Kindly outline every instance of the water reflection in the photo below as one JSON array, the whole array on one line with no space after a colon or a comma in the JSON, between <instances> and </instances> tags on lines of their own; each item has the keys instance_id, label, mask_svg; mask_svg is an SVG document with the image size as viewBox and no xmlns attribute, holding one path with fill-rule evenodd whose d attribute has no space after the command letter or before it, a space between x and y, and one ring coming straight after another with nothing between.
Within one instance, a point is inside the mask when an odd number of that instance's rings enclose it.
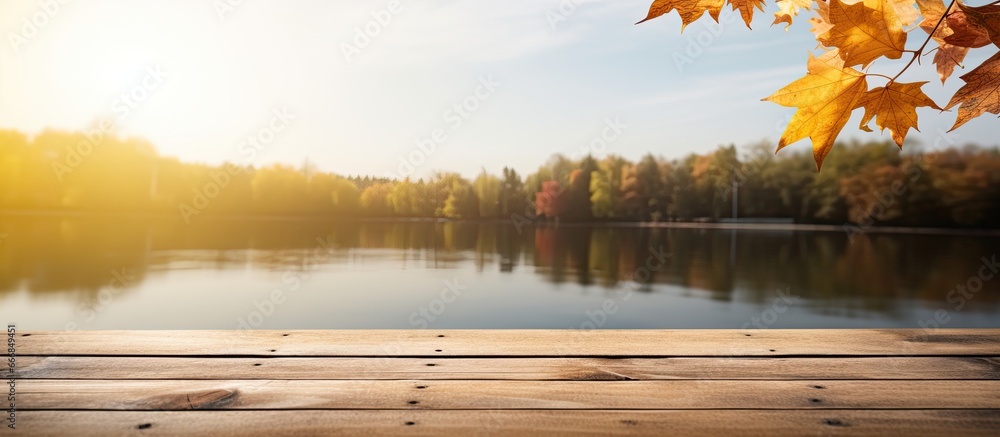
<instances>
[{"instance_id":1,"label":"water reflection","mask_svg":"<svg viewBox=\"0 0 1000 437\"><path fill-rule=\"evenodd\" d=\"M637 290L655 295L663 284L679 288L686 294L700 293L713 302L770 303L777 289L789 289L809 302L809 312L840 317L871 313L900 316L901 302L917 302L929 308L946 307L948 291L977 273L983 257L994 257L1000 239L993 237L893 234L858 235L852 243L840 232L751 231L573 226L520 228L507 224L476 223L392 222L339 223L256 221L202 221L188 225L177 222L138 219L0 218L0 267L0 303L9 294L26 290L33 299L91 299L121 271L133 280L126 294L138 284L157 280L157 273L187 270L286 270L300 268L313 261L312 252L325 245L337 248L322 262L332 265L363 266L386 261L408 270L461 269L531 277L537 293L551 292L566 283L611 290L622 281L638 282ZM963 311L1000 315L1000 280L986 281ZM657 253L663 262L647 274L635 274ZM388 282L399 279L372 275L369 280Z\"/></svg>"}]
</instances>

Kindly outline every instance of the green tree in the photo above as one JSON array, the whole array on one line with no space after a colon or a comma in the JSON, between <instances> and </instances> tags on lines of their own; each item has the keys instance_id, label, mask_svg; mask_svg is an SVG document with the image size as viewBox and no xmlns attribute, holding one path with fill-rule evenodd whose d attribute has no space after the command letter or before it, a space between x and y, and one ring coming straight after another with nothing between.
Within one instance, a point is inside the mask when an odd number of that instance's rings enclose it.
<instances>
[{"instance_id":1,"label":"green tree","mask_svg":"<svg viewBox=\"0 0 1000 437\"><path fill-rule=\"evenodd\" d=\"M527 204L527 199L524 191L525 189L520 176L516 171L508 167L504 167L502 171L503 180L500 190L500 207L501 215L508 218L515 214L524 215Z\"/></svg>"}]
</instances>

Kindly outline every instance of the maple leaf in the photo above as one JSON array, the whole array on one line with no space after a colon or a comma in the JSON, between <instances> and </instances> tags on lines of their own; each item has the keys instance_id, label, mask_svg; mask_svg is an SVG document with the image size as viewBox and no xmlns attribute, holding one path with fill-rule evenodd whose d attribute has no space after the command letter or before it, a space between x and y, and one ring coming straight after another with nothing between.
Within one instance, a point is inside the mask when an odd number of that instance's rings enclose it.
<instances>
[{"instance_id":1,"label":"maple leaf","mask_svg":"<svg viewBox=\"0 0 1000 437\"><path fill-rule=\"evenodd\" d=\"M948 28L952 34L943 38L944 42L953 45L964 47L976 48L990 44L990 38L986 29L968 18L967 14L962 10L953 10L947 15L946 22ZM958 4L959 8L964 5Z\"/></svg>"},{"instance_id":2,"label":"maple leaf","mask_svg":"<svg viewBox=\"0 0 1000 437\"><path fill-rule=\"evenodd\" d=\"M810 31L816 36L817 40L834 26L830 23L829 10L829 4L826 2L821 0L817 2L817 16L812 18L809 20L812 25L812 29Z\"/></svg>"},{"instance_id":3,"label":"maple leaf","mask_svg":"<svg viewBox=\"0 0 1000 437\"><path fill-rule=\"evenodd\" d=\"M924 19L919 25L928 34L935 32L932 36L940 45L948 44L966 47L981 47L990 43L988 29L968 17L963 4L957 1L948 12L947 17L938 24L944 14L945 8L942 0L917 0L919 6Z\"/></svg>"},{"instance_id":4,"label":"maple leaf","mask_svg":"<svg viewBox=\"0 0 1000 437\"><path fill-rule=\"evenodd\" d=\"M952 0L947 8L943 0L776 0L778 11L772 24L787 23L786 31L802 8L810 9L814 1L818 2L810 31L827 51L819 57L810 54L806 75L763 99L797 109L779 141L778 150L807 137L811 140L818 170L855 109L864 108L860 129L870 132L872 120L882 131L889 129L893 139L901 148L910 129L918 130L917 108L924 107L943 110L920 89L925 83L898 83L892 78L885 86L867 90L867 74L852 68L866 69L878 58L900 59L905 52L913 55L896 77L918 64L930 39L936 40L938 46L933 61L943 84L962 63L971 48L983 47L992 43L1000 47L1000 1L978 7L965 6L960 0ZM1000 114L1000 52L961 78L966 82L952 98L944 111L961 104L953 130L986 112ZM718 22L721 9L726 4L739 11L749 28L756 8L762 11L765 0L655 0L643 22L677 10L684 27L707 13ZM918 49L906 51L907 28L915 23L930 35Z\"/></svg>"},{"instance_id":5,"label":"maple leaf","mask_svg":"<svg viewBox=\"0 0 1000 437\"><path fill-rule=\"evenodd\" d=\"M775 18L771 26L782 22L786 23L786 31L792 23L792 18L798 14L799 9L809 9L813 2L813 0L777 0L776 3L779 8L779 11L774 13Z\"/></svg>"},{"instance_id":6,"label":"maple leaf","mask_svg":"<svg viewBox=\"0 0 1000 437\"><path fill-rule=\"evenodd\" d=\"M763 13L765 0L728 0L729 3L734 11L738 10L748 28L751 28L750 24L753 17L755 7Z\"/></svg>"},{"instance_id":7,"label":"maple leaf","mask_svg":"<svg viewBox=\"0 0 1000 437\"><path fill-rule=\"evenodd\" d=\"M920 15L920 11L914 7L915 0L890 0L894 10L902 26L908 26L915 22Z\"/></svg>"},{"instance_id":8,"label":"maple leaf","mask_svg":"<svg viewBox=\"0 0 1000 437\"><path fill-rule=\"evenodd\" d=\"M724 4L725 0L654 0L650 7L647 17L637 23L638 24L648 21L668 13L676 9L682 20L681 32L689 24L697 20L706 12L717 22L719 15Z\"/></svg>"},{"instance_id":9,"label":"maple leaf","mask_svg":"<svg viewBox=\"0 0 1000 437\"><path fill-rule=\"evenodd\" d=\"M940 110L937 104L923 93L920 88L928 82L906 83L891 82L884 87L878 87L868 91L858 102L858 107L864 107L865 111L860 124L861 129L870 132L869 123L874 118L877 126L882 130L888 128L891 132L893 140L901 149L908 130L912 128L919 131L918 127L916 107L929 107Z\"/></svg>"},{"instance_id":10,"label":"maple leaf","mask_svg":"<svg viewBox=\"0 0 1000 437\"><path fill-rule=\"evenodd\" d=\"M918 24L926 33L930 34L934 29L945 12L945 6L942 0L916 0L919 10L924 19ZM951 34L950 30L947 29L946 23L942 23L937 32L933 35L936 39L940 37L939 42L943 42L943 38Z\"/></svg>"},{"instance_id":11,"label":"maple leaf","mask_svg":"<svg viewBox=\"0 0 1000 437\"><path fill-rule=\"evenodd\" d=\"M846 124L860 99L867 90L866 75L851 68L846 68L837 51L830 51L818 58L810 54L807 74L764 99L781 105L798 108L780 139L778 150L809 136L812 142L817 169L821 168L823 161L830 151L837 136Z\"/></svg>"},{"instance_id":12,"label":"maple leaf","mask_svg":"<svg viewBox=\"0 0 1000 437\"><path fill-rule=\"evenodd\" d=\"M952 36L956 33L949 27L947 19L938 24L945 12L945 6L942 0L917 0L917 4L924 18L919 25L927 34L935 33L931 36L939 45L933 60L942 84L953 73L955 66L960 66L968 51L968 47L963 47L947 43L945 39ZM957 9L953 7L950 12L955 13Z\"/></svg>"},{"instance_id":13,"label":"maple leaf","mask_svg":"<svg viewBox=\"0 0 1000 437\"><path fill-rule=\"evenodd\" d=\"M839 48L847 66L861 65L866 66L881 56L891 59L899 59L902 55L906 40L906 34L903 30L894 8L885 0L866 0L853 4L846 4L840 0L830 0L829 16L832 27L818 39L825 46Z\"/></svg>"},{"instance_id":14,"label":"maple leaf","mask_svg":"<svg viewBox=\"0 0 1000 437\"><path fill-rule=\"evenodd\" d=\"M992 4L978 7L970 7L960 3L957 5L965 15L967 19L987 32L989 38L995 45L1000 46L1000 5L996 4Z\"/></svg>"},{"instance_id":15,"label":"maple leaf","mask_svg":"<svg viewBox=\"0 0 1000 437\"><path fill-rule=\"evenodd\" d=\"M933 60L934 63L937 67L937 71L942 84L953 72L955 67L961 64L969 50L969 47L962 47L944 43L939 46Z\"/></svg>"},{"instance_id":16,"label":"maple leaf","mask_svg":"<svg viewBox=\"0 0 1000 437\"><path fill-rule=\"evenodd\" d=\"M958 90L944 109L947 110L959 104L958 114L955 125L948 131L952 131L970 120L987 112L1000 115L1000 51L971 71L961 76L962 81L967 82Z\"/></svg>"}]
</instances>

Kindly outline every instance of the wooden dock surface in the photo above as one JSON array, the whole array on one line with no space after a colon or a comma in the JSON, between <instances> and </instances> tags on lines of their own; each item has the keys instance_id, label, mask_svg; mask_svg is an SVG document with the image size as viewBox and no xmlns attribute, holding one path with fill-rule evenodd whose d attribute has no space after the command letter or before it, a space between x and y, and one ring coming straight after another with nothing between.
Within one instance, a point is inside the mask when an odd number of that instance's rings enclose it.
<instances>
[{"instance_id":1,"label":"wooden dock surface","mask_svg":"<svg viewBox=\"0 0 1000 437\"><path fill-rule=\"evenodd\" d=\"M499 330L209 331L18 331L16 339L16 430L5 428L0 434L41 436L206 435L298 436L303 435L780 435L1000 435L1000 329L938 329L934 330Z\"/></svg>"}]
</instances>

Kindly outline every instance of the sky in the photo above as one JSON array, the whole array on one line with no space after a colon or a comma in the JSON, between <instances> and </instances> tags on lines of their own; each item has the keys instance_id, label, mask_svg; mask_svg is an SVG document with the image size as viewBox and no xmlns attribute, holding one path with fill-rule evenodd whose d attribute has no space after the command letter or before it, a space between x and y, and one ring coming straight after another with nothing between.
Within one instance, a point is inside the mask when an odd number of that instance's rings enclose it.
<instances>
[{"instance_id":1,"label":"sky","mask_svg":"<svg viewBox=\"0 0 1000 437\"><path fill-rule=\"evenodd\" d=\"M804 74L808 53L816 47L805 17L786 30L783 25L770 26L776 6L771 2L755 16L751 32L737 15L727 10L716 25L707 15L681 32L677 13L635 26L646 14L650 0L586 1L582 0L426 1L216 0L5 0L0 8L0 128L36 134L46 129L87 130L109 119L116 135L148 138L162 154L189 162L300 165L307 160L318 169L343 174L424 177L439 169L473 176L482 169L495 173L509 165L523 174L534 170L556 152L570 156L618 154L634 160L649 152L669 158L708 152L720 145L776 142L795 109L759 100ZM928 57L901 77L906 81L929 81L922 89L942 107L961 84L961 69L942 87ZM946 138L954 143L997 144L997 120L989 114L973 120ZM930 146L953 124L955 114L924 108L918 111L922 133L910 132L914 141ZM839 138L890 140L889 133L858 131L859 110ZM878 61L871 71L895 73L906 61ZM967 58L967 71L992 54L979 49ZM918 28L907 45L917 47L925 35ZM809 151L808 139L791 145L792 150Z\"/></svg>"}]
</instances>

